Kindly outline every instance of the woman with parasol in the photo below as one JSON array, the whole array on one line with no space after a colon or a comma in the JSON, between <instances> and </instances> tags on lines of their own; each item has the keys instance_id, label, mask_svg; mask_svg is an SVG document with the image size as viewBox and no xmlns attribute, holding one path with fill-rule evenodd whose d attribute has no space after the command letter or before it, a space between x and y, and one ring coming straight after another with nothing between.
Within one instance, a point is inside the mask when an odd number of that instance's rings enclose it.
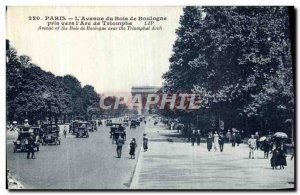
<instances>
[{"instance_id":1,"label":"woman with parasol","mask_svg":"<svg viewBox=\"0 0 300 195\"><path fill-rule=\"evenodd\" d=\"M274 167L280 166L280 169L284 169L284 165L285 167L287 165L286 158L286 148L284 144L285 140L288 138L287 134L286 134L282 132L278 132L274 134L272 138L274 140L275 144L271 153L272 153L271 164L271 165L274 170Z\"/></svg>"}]
</instances>

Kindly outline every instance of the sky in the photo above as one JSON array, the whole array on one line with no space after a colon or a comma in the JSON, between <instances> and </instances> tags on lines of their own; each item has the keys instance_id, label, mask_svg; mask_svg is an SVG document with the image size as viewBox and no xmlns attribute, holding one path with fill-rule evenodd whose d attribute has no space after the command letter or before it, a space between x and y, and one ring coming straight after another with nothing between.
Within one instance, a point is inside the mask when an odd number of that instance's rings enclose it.
<instances>
[{"instance_id":1,"label":"sky","mask_svg":"<svg viewBox=\"0 0 300 195\"><path fill-rule=\"evenodd\" d=\"M172 47L176 38L175 30L178 28L180 15L182 14L182 7L53 7L9 7L7 13L7 29L6 36L10 41L12 46L17 50L19 55L27 55L31 57L33 63L38 65L44 70L60 76L70 74L78 78L82 85L91 84L97 92L111 95L121 93L129 93L132 86L161 86L163 81L161 77L163 73L167 71L169 67L169 59L172 53ZM158 17L167 17L167 21L162 21L156 26L162 26L162 31L45 31L37 30L38 26L46 26L45 16L59 16L72 17L76 16L97 17L104 17L111 16L126 17L137 16L147 17L151 16ZM40 16L43 20L36 21L28 20L30 16ZM138 26L144 22L139 22L134 25Z\"/></svg>"}]
</instances>

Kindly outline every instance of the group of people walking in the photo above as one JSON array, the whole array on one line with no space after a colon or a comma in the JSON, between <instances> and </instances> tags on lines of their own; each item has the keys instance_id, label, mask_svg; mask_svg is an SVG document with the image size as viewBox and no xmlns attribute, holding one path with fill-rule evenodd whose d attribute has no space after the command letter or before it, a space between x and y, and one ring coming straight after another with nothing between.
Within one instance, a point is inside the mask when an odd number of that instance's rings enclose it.
<instances>
[{"instance_id":1,"label":"group of people walking","mask_svg":"<svg viewBox=\"0 0 300 195\"><path fill-rule=\"evenodd\" d=\"M223 152L224 148L224 145L226 141L226 138L223 132L218 133L216 130L214 133L210 132L208 134L206 142L207 142L207 147L208 151L211 151L213 147L214 151L216 151L220 150L220 152ZM196 142L198 146L199 146L201 142L201 134L200 130L194 130L190 138L190 140L193 147Z\"/></svg>"},{"instance_id":2,"label":"group of people walking","mask_svg":"<svg viewBox=\"0 0 300 195\"><path fill-rule=\"evenodd\" d=\"M270 161L272 169L276 169L279 165L279 169L283 169L287 165L286 158L287 151L284 142L281 140L275 140L269 141L271 140L266 139L262 142L260 142L260 146L259 148L258 139L259 137L257 133L251 136L247 143L249 148L249 159L253 159L255 158L254 154L256 149L257 151L260 147L264 152L264 158L268 159L270 154L272 154ZM208 134L206 141L207 145L207 150L209 151L213 150L223 152L224 148L224 144L227 142L231 143L232 147L239 146L240 143L242 143L241 135L238 131L233 133L229 131L225 134L221 131L219 133L215 130L214 134L211 130ZM200 130L193 130L189 140L194 147L195 143L199 146L201 142L201 134ZM291 160L294 157L292 156Z\"/></svg>"},{"instance_id":3,"label":"group of people walking","mask_svg":"<svg viewBox=\"0 0 300 195\"><path fill-rule=\"evenodd\" d=\"M211 132L208 133L207 142L207 147L208 151L212 151L211 150L213 147L215 152L216 151L220 149L220 152L223 152L225 140L225 137L221 131L218 135L218 132L216 131L215 130L214 134Z\"/></svg>"},{"instance_id":4,"label":"group of people walking","mask_svg":"<svg viewBox=\"0 0 300 195\"><path fill-rule=\"evenodd\" d=\"M129 144L129 154L131 159L135 159L135 154L137 146L138 146L135 138L132 138L132 139ZM125 144L125 143L124 139L120 136L117 140L116 142L117 148L116 147L117 153L118 158L121 158L123 145ZM145 133L144 135L143 133L143 148L145 153L148 149L148 138Z\"/></svg>"}]
</instances>

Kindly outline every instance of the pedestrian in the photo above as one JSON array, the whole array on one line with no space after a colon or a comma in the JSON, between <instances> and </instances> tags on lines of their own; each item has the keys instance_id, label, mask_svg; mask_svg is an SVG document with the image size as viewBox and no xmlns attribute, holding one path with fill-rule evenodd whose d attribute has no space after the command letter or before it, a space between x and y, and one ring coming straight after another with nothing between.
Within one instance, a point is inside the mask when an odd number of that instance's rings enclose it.
<instances>
[{"instance_id":1,"label":"pedestrian","mask_svg":"<svg viewBox=\"0 0 300 195\"><path fill-rule=\"evenodd\" d=\"M116 143L117 145L117 154L118 158L121 158L123 143L124 145L124 139L120 136L119 136Z\"/></svg>"},{"instance_id":2,"label":"pedestrian","mask_svg":"<svg viewBox=\"0 0 300 195\"><path fill-rule=\"evenodd\" d=\"M143 145L144 151L145 153L148 149L148 137L147 139L146 134L143 134Z\"/></svg>"},{"instance_id":3,"label":"pedestrian","mask_svg":"<svg viewBox=\"0 0 300 195\"><path fill-rule=\"evenodd\" d=\"M236 137L236 142L238 147L239 145L240 144L242 140L241 141L241 136L240 132L237 132Z\"/></svg>"},{"instance_id":4,"label":"pedestrian","mask_svg":"<svg viewBox=\"0 0 300 195\"><path fill-rule=\"evenodd\" d=\"M251 135L251 137L248 141L249 149L249 158L250 160L252 154L252 159L254 159L254 151L256 148L257 143L256 145L256 138L255 140L254 135Z\"/></svg>"},{"instance_id":5,"label":"pedestrian","mask_svg":"<svg viewBox=\"0 0 300 195\"><path fill-rule=\"evenodd\" d=\"M278 159L278 163L280 167L281 170L281 168L284 169L284 166L287 166L286 156L287 150L286 152L286 147L282 141L281 141L279 145L279 150Z\"/></svg>"},{"instance_id":6,"label":"pedestrian","mask_svg":"<svg viewBox=\"0 0 300 195\"><path fill-rule=\"evenodd\" d=\"M197 144L199 147L201 140L201 134L200 130L197 130L196 139Z\"/></svg>"},{"instance_id":7,"label":"pedestrian","mask_svg":"<svg viewBox=\"0 0 300 195\"><path fill-rule=\"evenodd\" d=\"M230 143L231 141L231 133L229 129L228 132L226 134L227 143Z\"/></svg>"},{"instance_id":8,"label":"pedestrian","mask_svg":"<svg viewBox=\"0 0 300 195\"><path fill-rule=\"evenodd\" d=\"M132 138L131 142L130 143L130 152L129 153L131 157L129 157L135 159L135 152L137 145L135 138Z\"/></svg>"},{"instance_id":9,"label":"pedestrian","mask_svg":"<svg viewBox=\"0 0 300 195\"><path fill-rule=\"evenodd\" d=\"M216 152L219 148L219 136L216 130L213 136L214 138L213 137L214 141L214 149Z\"/></svg>"},{"instance_id":10,"label":"pedestrian","mask_svg":"<svg viewBox=\"0 0 300 195\"><path fill-rule=\"evenodd\" d=\"M223 152L224 147L225 137L222 132L220 132L219 139L220 152Z\"/></svg>"},{"instance_id":11,"label":"pedestrian","mask_svg":"<svg viewBox=\"0 0 300 195\"><path fill-rule=\"evenodd\" d=\"M212 132L209 132L207 139L207 148L209 152L212 148L213 137Z\"/></svg>"},{"instance_id":12,"label":"pedestrian","mask_svg":"<svg viewBox=\"0 0 300 195\"><path fill-rule=\"evenodd\" d=\"M236 135L234 131L231 136L232 147L235 147L236 143Z\"/></svg>"},{"instance_id":13,"label":"pedestrian","mask_svg":"<svg viewBox=\"0 0 300 195\"><path fill-rule=\"evenodd\" d=\"M29 159L30 158L30 154L31 154L31 158L33 159L35 159L34 148L34 143L35 145L33 137L31 135L28 139L28 146L27 159Z\"/></svg>"},{"instance_id":14,"label":"pedestrian","mask_svg":"<svg viewBox=\"0 0 300 195\"><path fill-rule=\"evenodd\" d=\"M272 151L270 152L272 155L271 160L270 158L270 162L272 169L276 169L279 164L278 161L279 152L278 147L277 148L274 144Z\"/></svg>"},{"instance_id":15,"label":"pedestrian","mask_svg":"<svg viewBox=\"0 0 300 195\"><path fill-rule=\"evenodd\" d=\"M196 137L195 133L196 135L195 130L193 130L191 137L191 142L193 147L196 140Z\"/></svg>"},{"instance_id":16,"label":"pedestrian","mask_svg":"<svg viewBox=\"0 0 300 195\"><path fill-rule=\"evenodd\" d=\"M187 129L187 134L188 142L192 141L191 140L191 138L192 132L191 127L189 123Z\"/></svg>"},{"instance_id":17,"label":"pedestrian","mask_svg":"<svg viewBox=\"0 0 300 195\"><path fill-rule=\"evenodd\" d=\"M65 139L66 137L66 132L67 134L66 126L64 126L64 128L63 133Z\"/></svg>"},{"instance_id":18,"label":"pedestrian","mask_svg":"<svg viewBox=\"0 0 300 195\"><path fill-rule=\"evenodd\" d=\"M268 140L266 138L263 142L264 157L265 158L269 159L268 158L268 157L270 150L271 145L270 144Z\"/></svg>"}]
</instances>

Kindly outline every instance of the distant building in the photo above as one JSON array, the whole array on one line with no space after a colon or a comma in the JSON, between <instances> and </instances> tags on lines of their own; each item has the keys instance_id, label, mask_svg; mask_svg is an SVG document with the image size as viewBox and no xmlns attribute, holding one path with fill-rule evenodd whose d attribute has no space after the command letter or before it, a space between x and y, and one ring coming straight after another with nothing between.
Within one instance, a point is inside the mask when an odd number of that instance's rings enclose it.
<instances>
[{"instance_id":1,"label":"distant building","mask_svg":"<svg viewBox=\"0 0 300 195\"><path fill-rule=\"evenodd\" d=\"M147 95L150 94L154 94L158 92L161 87L153 86L133 86L131 89L131 94L133 98L136 94L141 94L142 100L142 107L137 106L133 107L133 110L138 114L148 114L148 111L150 111L143 108L145 101L146 103Z\"/></svg>"}]
</instances>

